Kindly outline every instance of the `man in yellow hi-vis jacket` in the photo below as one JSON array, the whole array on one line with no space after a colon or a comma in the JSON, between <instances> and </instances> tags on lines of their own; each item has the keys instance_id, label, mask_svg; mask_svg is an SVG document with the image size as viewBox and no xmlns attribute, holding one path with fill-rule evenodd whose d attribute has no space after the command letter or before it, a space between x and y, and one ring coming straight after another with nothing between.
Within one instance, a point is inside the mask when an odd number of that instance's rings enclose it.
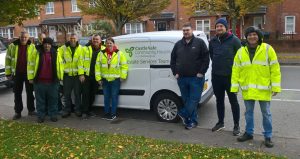
<instances>
[{"instance_id":1,"label":"man in yellow hi-vis jacket","mask_svg":"<svg viewBox=\"0 0 300 159\"><path fill-rule=\"evenodd\" d=\"M92 105L95 99L95 95L97 90L99 86L95 78L95 69L96 59L99 53L103 54L100 52L106 48L101 44L101 36L99 35L93 35L92 38L92 42L88 44L89 45L84 47L84 54L82 59L82 62L79 62L83 65L79 68L79 74L81 74L80 79L80 80L82 84L82 118L85 119L92 115L91 108Z\"/></svg>"},{"instance_id":2,"label":"man in yellow hi-vis jacket","mask_svg":"<svg viewBox=\"0 0 300 159\"><path fill-rule=\"evenodd\" d=\"M29 34L26 32L21 32L20 38L15 41L11 44L9 45L6 56L5 67L5 74L8 79L14 81L14 85L13 89L14 95L14 99L15 107L14 105L15 115L13 116L13 120L15 120L21 118L21 113L23 109L22 95L23 87L23 83L25 82L26 93L27 97L27 103L28 115L35 115L34 99L33 92L33 85L29 83L28 79L27 78L27 60L31 53L35 52L36 50L34 45L29 39Z\"/></svg>"},{"instance_id":3,"label":"man in yellow hi-vis jacket","mask_svg":"<svg viewBox=\"0 0 300 159\"><path fill-rule=\"evenodd\" d=\"M246 109L245 115L246 123L246 130L243 136L240 136L237 140L240 142L242 142L253 139L254 125L254 121L253 113L254 109L255 101L259 102L263 118L263 123L265 142L265 146L269 148L274 146L271 140L272 136L272 116L270 110L270 103L271 97L276 95L279 92L281 92L281 77L280 68L275 51L269 44L263 43L263 36L260 30L256 27L253 26L246 29L245 34L247 41L246 46L241 47L238 51L234 59L234 63L232 71L232 79L231 92L237 93L240 87L241 88L244 101Z\"/></svg>"},{"instance_id":4,"label":"man in yellow hi-vis jacket","mask_svg":"<svg viewBox=\"0 0 300 159\"><path fill-rule=\"evenodd\" d=\"M70 116L71 110L71 106L72 102L71 95L72 90L74 89L75 101L75 112L76 116L80 117L81 115L81 107L80 109L81 101L81 93L79 76L78 69L83 65L80 62L82 57L83 51L83 49L81 45L79 45L77 35L73 33L70 36L70 40L64 45L58 48L58 55L61 60L62 58L64 71L63 72L63 92L65 101L65 105L63 109L62 117L65 118L69 116Z\"/></svg>"},{"instance_id":5,"label":"man in yellow hi-vis jacket","mask_svg":"<svg viewBox=\"0 0 300 159\"><path fill-rule=\"evenodd\" d=\"M116 111L118 103L118 99L121 81L125 80L127 77L128 67L126 58L124 54L116 48L113 38L107 38L106 41L106 49L102 51L105 53L99 53L96 62L95 69L96 81L101 85L102 83L103 87L104 99L104 113L105 111L104 119L111 120L115 119L116 117ZM110 99L112 104L111 109L110 106Z\"/></svg>"}]
</instances>

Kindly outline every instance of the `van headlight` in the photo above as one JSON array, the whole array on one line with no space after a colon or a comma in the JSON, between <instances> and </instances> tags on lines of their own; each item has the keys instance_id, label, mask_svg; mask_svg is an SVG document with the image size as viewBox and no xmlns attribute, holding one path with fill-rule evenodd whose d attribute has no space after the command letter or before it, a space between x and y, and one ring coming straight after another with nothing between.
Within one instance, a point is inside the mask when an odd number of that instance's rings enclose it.
<instances>
[{"instance_id":1,"label":"van headlight","mask_svg":"<svg viewBox=\"0 0 300 159\"><path fill-rule=\"evenodd\" d=\"M203 92L207 90L208 86L208 84L209 83L205 82L203 88Z\"/></svg>"},{"instance_id":2,"label":"van headlight","mask_svg":"<svg viewBox=\"0 0 300 159\"><path fill-rule=\"evenodd\" d=\"M5 66L2 64L0 64L0 69L4 68Z\"/></svg>"}]
</instances>

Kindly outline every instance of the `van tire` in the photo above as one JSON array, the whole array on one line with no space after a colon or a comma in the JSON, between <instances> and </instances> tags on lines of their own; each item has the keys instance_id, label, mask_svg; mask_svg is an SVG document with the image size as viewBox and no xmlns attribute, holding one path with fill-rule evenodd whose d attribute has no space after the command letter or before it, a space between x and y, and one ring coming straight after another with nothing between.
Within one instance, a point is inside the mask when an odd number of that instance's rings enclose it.
<instances>
[{"instance_id":1,"label":"van tire","mask_svg":"<svg viewBox=\"0 0 300 159\"><path fill-rule=\"evenodd\" d=\"M164 93L157 94L154 98L153 103L153 107L157 117L160 121L167 122L178 122L178 119L177 114L182 105L182 102L180 98L176 94L167 92L162 92Z\"/></svg>"}]
</instances>

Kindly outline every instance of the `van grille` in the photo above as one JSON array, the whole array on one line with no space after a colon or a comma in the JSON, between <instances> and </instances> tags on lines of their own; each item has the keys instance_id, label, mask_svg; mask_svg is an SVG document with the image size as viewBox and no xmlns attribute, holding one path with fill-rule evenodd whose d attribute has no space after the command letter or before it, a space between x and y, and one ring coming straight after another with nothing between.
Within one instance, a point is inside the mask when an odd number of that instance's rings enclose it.
<instances>
[{"instance_id":1,"label":"van grille","mask_svg":"<svg viewBox=\"0 0 300 159\"><path fill-rule=\"evenodd\" d=\"M0 73L5 72L5 68L1 68L3 69L0 69Z\"/></svg>"}]
</instances>

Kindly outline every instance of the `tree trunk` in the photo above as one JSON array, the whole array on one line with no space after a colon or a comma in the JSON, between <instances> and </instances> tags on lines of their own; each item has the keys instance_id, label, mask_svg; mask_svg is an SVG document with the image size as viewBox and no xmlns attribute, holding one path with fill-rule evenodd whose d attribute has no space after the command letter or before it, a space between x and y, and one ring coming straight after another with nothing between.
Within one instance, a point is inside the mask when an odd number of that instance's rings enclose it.
<instances>
[{"instance_id":1,"label":"tree trunk","mask_svg":"<svg viewBox=\"0 0 300 159\"><path fill-rule=\"evenodd\" d=\"M235 17L232 17L231 22L232 33L235 35L236 35L236 27L237 21L237 17L233 16Z\"/></svg>"}]
</instances>

